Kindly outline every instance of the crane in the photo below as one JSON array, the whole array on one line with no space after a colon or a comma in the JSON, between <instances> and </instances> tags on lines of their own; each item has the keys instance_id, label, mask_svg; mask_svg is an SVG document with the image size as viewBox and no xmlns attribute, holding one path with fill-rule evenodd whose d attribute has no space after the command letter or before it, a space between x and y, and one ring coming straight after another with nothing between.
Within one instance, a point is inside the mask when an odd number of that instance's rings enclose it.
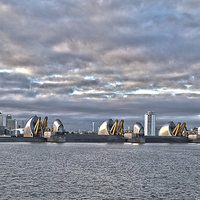
<instances>
[{"instance_id":1,"label":"crane","mask_svg":"<svg viewBox=\"0 0 200 200\"><path fill-rule=\"evenodd\" d=\"M124 136L123 126L124 120L121 120L117 128L117 134L123 136Z\"/></svg>"},{"instance_id":2,"label":"crane","mask_svg":"<svg viewBox=\"0 0 200 200\"><path fill-rule=\"evenodd\" d=\"M134 133L133 132L133 130L129 129L125 129L123 128L124 120L121 120L118 126L118 121L117 118L111 128L109 133L111 134L109 135L119 135L124 136L124 132Z\"/></svg>"},{"instance_id":3,"label":"crane","mask_svg":"<svg viewBox=\"0 0 200 200\"><path fill-rule=\"evenodd\" d=\"M47 115L44 119L42 126L42 131L44 132L47 126L47 122L48 118Z\"/></svg>"},{"instance_id":4,"label":"crane","mask_svg":"<svg viewBox=\"0 0 200 200\"><path fill-rule=\"evenodd\" d=\"M118 120L116 119L110 130L110 135L114 135L116 132L117 127L118 123Z\"/></svg>"},{"instance_id":5,"label":"crane","mask_svg":"<svg viewBox=\"0 0 200 200\"><path fill-rule=\"evenodd\" d=\"M34 128L33 132L35 137L38 136L38 132L41 125L41 117L38 117L38 119L34 127Z\"/></svg>"},{"instance_id":6,"label":"crane","mask_svg":"<svg viewBox=\"0 0 200 200\"><path fill-rule=\"evenodd\" d=\"M188 131L186 125L185 121L181 126L181 122L178 122L178 123L175 128L174 128L172 132L172 136L181 136L188 137L189 134L197 134L197 132L195 131Z\"/></svg>"},{"instance_id":7,"label":"crane","mask_svg":"<svg viewBox=\"0 0 200 200\"><path fill-rule=\"evenodd\" d=\"M44 134L45 130L49 130L53 131L53 127L47 127L47 122L48 118L47 115L44 119L42 126L42 130Z\"/></svg>"},{"instance_id":8,"label":"crane","mask_svg":"<svg viewBox=\"0 0 200 200\"><path fill-rule=\"evenodd\" d=\"M44 119L43 123L41 123L41 117L38 117L37 121L34 126L33 132L35 137L39 137L43 136L43 135L46 129L47 130L53 131L53 127L47 127L47 122L48 118L47 115Z\"/></svg>"},{"instance_id":9,"label":"crane","mask_svg":"<svg viewBox=\"0 0 200 200\"><path fill-rule=\"evenodd\" d=\"M186 124L187 123L183 123L181 126L181 122L178 122L178 123L172 132L172 136L181 136L185 128L187 131Z\"/></svg>"}]
</instances>

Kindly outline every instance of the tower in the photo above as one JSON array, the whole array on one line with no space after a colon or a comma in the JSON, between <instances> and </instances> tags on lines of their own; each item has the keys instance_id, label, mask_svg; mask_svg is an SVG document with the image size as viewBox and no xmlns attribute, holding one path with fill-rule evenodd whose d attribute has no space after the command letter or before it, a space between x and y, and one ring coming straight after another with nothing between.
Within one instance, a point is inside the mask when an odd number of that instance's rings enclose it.
<instances>
[{"instance_id":1,"label":"tower","mask_svg":"<svg viewBox=\"0 0 200 200\"><path fill-rule=\"evenodd\" d=\"M13 119L12 118L12 116L8 114L6 117L6 127L9 128L10 126L9 120Z\"/></svg>"},{"instance_id":2,"label":"tower","mask_svg":"<svg viewBox=\"0 0 200 200\"><path fill-rule=\"evenodd\" d=\"M0 126L3 126L3 115L0 111Z\"/></svg>"},{"instance_id":3,"label":"tower","mask_svg":"<svg viewBox=\"0 0 200 200\"><path fill-rule=\"evenodd\" d=\"M95 122L93 120L92 125L92 132L94 132L94 130Z\"/></svg>"},{"instance_id":4,"label":"tower","mask_svg":"<svg viewBox=\"0 0 200 200\"><path fill-rule=\"evenodd\" d=\"M150 111L149 111L145 113L145 123L144 132L146 136L155 136L155 125L156 117L154 112Z\"/></svg>"},{"instance_id":5,"label":"tower","mask_svg":"<svg viewBox=\"0 0 200 200\"><path fill-rule=\"evenodd\" d=\"M12 119L12 116L11 115L7 115L6 118L6 127L11 130L12 129L16 129L17 127L17 120L16 119Z\"/></svg>"}]
</instances>

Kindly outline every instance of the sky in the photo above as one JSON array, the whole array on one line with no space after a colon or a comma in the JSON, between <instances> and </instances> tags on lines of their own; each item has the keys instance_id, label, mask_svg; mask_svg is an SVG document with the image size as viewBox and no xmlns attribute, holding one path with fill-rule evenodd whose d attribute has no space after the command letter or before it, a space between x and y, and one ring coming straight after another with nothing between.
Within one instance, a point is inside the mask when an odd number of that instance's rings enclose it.
<instances>
[{"instance_id":1,"label":"sky","mask_svg":"<svg viewBox=\"0 0 200 200\"><path fill-rule=\"evenodd\" d=\"M0 0L0 111L5 116L10 113L14 119L27 121L31 117L35 115L49 118L49 126L57 118L61 120L67 130L92 130L92 122L95 122L95 130L107 119L125 119L125 128L132 127L137 121L144 125L144 115L148 110L156 113L156 126L160 127L170 121L186 123L188 129L200 126L200 25L200 0L181 0L177 1L171 0L154 0L150 1L142 0L41 0Z\"/></svg>"}]
</instances>

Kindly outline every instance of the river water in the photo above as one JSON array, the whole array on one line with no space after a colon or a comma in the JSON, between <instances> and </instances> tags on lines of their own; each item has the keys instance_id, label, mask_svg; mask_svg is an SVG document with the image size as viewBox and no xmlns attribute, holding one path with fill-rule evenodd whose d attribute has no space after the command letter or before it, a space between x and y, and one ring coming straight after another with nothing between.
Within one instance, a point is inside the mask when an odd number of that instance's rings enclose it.
<instances>
[{"instance_id":1,"label":"river water","mask_svg":"<svg viewBox=\"0 0 200 200\"><path fill-rule=\"evenodd\" d=\"M73 143L56 144L48 143L0 143L0 199L83 199L190 199L200 199L200 145L194 144L144 144L140 145L126 144L107 144Z\"/></svg>"}]
</instances>

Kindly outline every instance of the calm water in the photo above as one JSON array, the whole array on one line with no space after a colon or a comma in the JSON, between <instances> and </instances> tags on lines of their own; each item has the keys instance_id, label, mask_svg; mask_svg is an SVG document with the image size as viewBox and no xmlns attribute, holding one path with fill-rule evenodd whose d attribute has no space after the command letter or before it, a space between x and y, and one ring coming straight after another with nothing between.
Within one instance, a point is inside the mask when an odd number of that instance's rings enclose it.
<instances>
[{"instance_id":1,"label":"calm water","mask_svg":"<svg viewBox=\"0 0 200 200\"><path fill-rule=\"evenodd\" d=\"M98 199L194 199L200 199L200 145L194 144L146 144L142 145L122 144L101 144L75 143L55 144L11 143L0 143L0 199Z\"/></svg>"}]
</instances>

